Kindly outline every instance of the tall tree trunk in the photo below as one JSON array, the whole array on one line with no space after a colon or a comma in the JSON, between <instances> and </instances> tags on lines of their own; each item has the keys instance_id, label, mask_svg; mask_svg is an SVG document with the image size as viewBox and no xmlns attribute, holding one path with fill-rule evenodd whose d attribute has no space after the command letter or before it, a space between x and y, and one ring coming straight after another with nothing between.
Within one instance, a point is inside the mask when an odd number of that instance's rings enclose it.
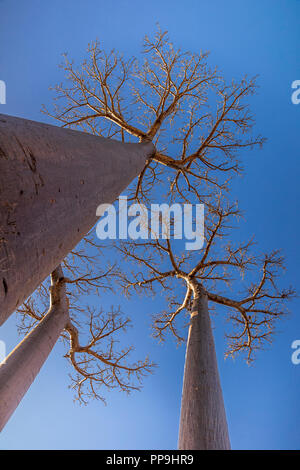
<instances>
[{"instance_id":1,"label":"tall tree trunk","mask_svg":"<svg viewBox=\"0 0 300 470\"><path fill-rule=\"evenodd\" d=\"M199 284L193 286L194 294L187 345L184 374L178 448L184 450L230 449L230 444L226 417L218 370L217 361L206 296Z\"/></svg>"},{"instance_id":2,"label":"tall tree trunk","mask_svg":"<svg viewBox=\"0 0 300 470\"><path fill-rule=\"evenodd\" d=\"M0 115L0 325L25 300L87 233L96 222L96 207L103 203L112 203L144 167L145 161L154 153L155 149L152 143L129 144L107 139L89 134L4 115Z\"/></svg>"},{"instance_id":3,"label":"tall tree trunk","mask_svg":"<svg viewBox=\"0 0 300 470\"><path fill-rule=\"evenodd\" d=\"M46 360L62 331L69 319L68 312L68 301L66 295L62 270L60 266L51 274L50 302L50 309L41 321L21 342L7 357L5 361L0 366L0 431L1 431L34 380L43 364Z\"/></svg>"}]
</instances>

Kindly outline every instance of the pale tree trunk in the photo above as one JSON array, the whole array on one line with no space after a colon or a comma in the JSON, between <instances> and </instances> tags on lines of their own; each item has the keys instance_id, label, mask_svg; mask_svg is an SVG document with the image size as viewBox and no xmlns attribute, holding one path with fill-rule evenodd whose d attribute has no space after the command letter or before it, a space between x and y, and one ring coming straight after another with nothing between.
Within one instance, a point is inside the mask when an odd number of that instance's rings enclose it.
<instances>
[{"instance_id":1,"label":"pale tree trunk","mask_svg":"<svg viewBox=\"0 0 300 470\"><path fill-rule=\"evenodd\" d=\"M134 178L139 174L148 158L153 155L155 149L152 143L123 143L89 134L4 115L0 115L0 325L30 295L87 233L97 221L96 212L97 206L103 203L112 203Z\"/></svg>"},{"instance_id":2,"label":"pale tree trunk","mask_svg":"<svg viewBox=\"0 0 300 470\"><path fill-rule=\"evenodd\" d=\"M4 362L0 364L0 432L12 414L15 410L37 375L40 369L47 358L69 319L68 312L68 302L65 290L65 284L63 280L63 273L60 266L51 274L50 301L50 307L48 312L38 325L31 331L7 357Z\"/></svg>"},{"instance_id":3,"label":"pale tree trunk","mask_svg":"<svg viewBox=\"0 0 300 470\"><path fill-rule=\"evenodd\" d=\"M194 294L186 353L183 385L178 447L182 450L213 450L230 449L230 444L226 417L218 369L215 349L208 309L207 297L200 285L193 285Z\"/></svg>"}]
</instances>

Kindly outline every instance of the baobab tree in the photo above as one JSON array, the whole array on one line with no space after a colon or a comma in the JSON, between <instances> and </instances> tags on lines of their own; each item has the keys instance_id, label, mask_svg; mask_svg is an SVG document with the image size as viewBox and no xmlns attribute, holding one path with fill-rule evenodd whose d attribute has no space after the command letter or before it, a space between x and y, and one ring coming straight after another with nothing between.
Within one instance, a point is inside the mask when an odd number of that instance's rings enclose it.
<instances>
[{"instance_id":1,"label":"baobab tree","mask_svg":"<svg viewBox=\"0 0 300 470\"><path fill-rule=\"evenodd\" d=\"M65 127L80 129L95 135L118 139L124 142L153 142L155 151L145 164L136 183L131 187L130 198L149 204L154 196L166 191L170 201L205 202L208 195L213 195L218 191L226 191L231 177L241 171L240 152L262 145L264 138L252 134L253 118L250 113L247 98L256 92L255 79L245 78L227 83L219 70L208 65L208 53L190 53L174 48L166 33L159 29L153 38L145 37L142 51L144 60L126 59L113 51L108 54L102 50L98 41L90 44L88 48L88 57L78 68L65 54L62 66L67 81L54 87L56 94L53 110L44 108L44 112ZM223 426L217 445L225 447L229 444ZM222 396L219 393L219 419L223 413ZM212 375L217 381L216 363L212 363ZM212 446L212 441L188 445ZM168 187L161 184L169 181Z\"/></svg>"},{"instance_id":2,"label":"baobab tree","mask_svg":"<svg viewBox=\"0 0 300 470\"><path fill-rule=\"evenodd\" d=\"M119 168L120 173L128 169L125 188L136 172L140 172L137 182L132 186L131 198L149 203L154 190L159 192L161 181L169 181L168 191L173 201L178 199L203 201L207 194L214 194L216 190L226 191L231 176L242 171L237 152L261 145L264 138L250 135L253 122L246 99L256 91L255 79L244 79L227 84L219 71L208 66L208 53L184 53L172 46L165 32L159 30L153 39L145 38L143 49L145 60L141 63L134 59L126 60L114 52L107 54L101 50L98 42L92 43L88 49L89 58L78 68L65 56L65 63L61 66L66 73L66 83L56 86L56 103L53 111L43 110L50 116L54 118L64 127L83 130L80 148L71 146L68 155L74 152L74 180L68 182L68 189L72 188L70 202L72 206L79 186L83 169L87 170L94 189L97 185L97 174L89 163L81 164L82 152L90 135L120 141L113 144L137 143L139 157L129 169L125 164L127 152ZM122 175L118 174L114 179L114 197L103 197L99 183L99 198L83 197L84 201L90 201L88 215L78 228L71 217L71 211L63 210L66 225L61 221L60 228L64 233L53 235L53 249L57 256L51 259L52 270L84 235L96 220L92 211L93 203L111 202L120 191ZM50 271L48 267L21 296L12 298L6 315L23 301L26 297ZM42 317L28 299L20 309L25 319L33 318L37 323ZM36 140L25 143L23 162L34 166L32 159L38 152L31 152ZM48 190L45 195L49 204L56 200L53 191L54 185L57 190L56 183L47 185ZM11 283L4 278L3 288L6 300ZM68 170L59 168L60 181L65 182ZM62 237L68 239L63 251L57 241ZM110 189L111 180L104 177L101 181ZM78 202L79 213L86 214L86 203L81 208ZM3 236L3 252L7 257L7 245ZM35 295L43 295L45 288L43 284ZM106 163L111 165L111 175L116 164L108 159ZM93 148L93 161L98 164L96 152ZM20 199L19 193L11 202L18 203ZM91 362L91 354L85 362L87 368ZM18 231L14 226L13 237L17 239ZM64 139L61 134L62 149L66 149ZM56 155L55 144L51 150L51 155ZM83 380L84 386L92 384L89 380ZM81 384L82 372L76 382ZM34 189L40 182L34 180ZM88 354L85 350L81 347L81 353ZM5 139L9 147L11 139ZM93 388L88 391L94 397ZM9 153L5 147L4 157ZM80 397L84 396L80 387ZM219 403L222 409L220 394ZM23 131L21 142L23 147Z\"/></svg>"},{"instance_id":3,"label":"baobab tree","mask_svg":"<svg viewBox=\"0 0 300 470\"><path fill-rule=\"evenodd\" d=\"M188 251L182 249L182 244L167 237L161 239L149 229L149 239L131 240L113 244L115 248L128 260L133 261L133 271L118 272L118 277L124 290L128 294L137 293L164 294L168 300L168 307L161 313L154 315L153 325L155 337L164 340L168 331L172 334L178 342L183 342L185 335L181 331L188 323L189 327L186 353L179 434L179 449L229 449L230 445L225 412L212 331L209 312L211 305L223 306L231 328L226 334L228 341L226 356L233 356L239 353L245 354L248 362L253 360L257 351L271 341L276 323L287 312L285 302L293 297L295 293L292 288L282 289L276 280L283 266L283 258L277 250L259 257L254 248L252 240L235 246L232 242L225 243L224 239L232 235L234 221L240 214L236 204L231 204L219 196L206 205L205 227L204 236L205 243L202 250ZM182 317L185 312L189 315L188 321ZM235 279L237 274L240 280Z\"/></svg>"},{"instance_id":4,"label":"baobab tree","mask_svg":"<svg viewBox=\"0 0 300 470\"><path fill-rule=\"evenodd\" d=\"M100 290L110 289L110 279L114 270L113 265L105 272L100 268L99 257L99 246L84 238L81 245L89 244L88 253L80 247L72 251L59 267L55 269L50 278L50 286L48 278L31 297L27 299L17 311L19 315L19 330L25 337L0 366L0 430L3 428L36 377L59 337L63 339L67 347L65 356L68 360L73 370L70 387L75 391L75 399L85 404L92 399L99 399L105 402L103 390L117 388L128 393L139 389L143 377L152 371L154 365L148 358L130 363L129 357L132 347L118 347L119 335L130 326L130 320L122 314L119 308L113 306L107 313L97 306L86 305L82 299L97 295Z\"/></svg>"},{"instance_id":5,"label":"baobab tree","mask_svg":"<svg viewBox=\"0 0 300 470\"><path fill-rule=\"evenodd\" d=\"M0 188L2 196L0 216L0 258L2 275L0 323L4 321L38 286L86 234L96 222L95 209L100 203L110 203L125 189L135 176L140 175L132 197L144 198L166 169L172 169L173 189L177 194L181 184L197 192L200 183L225 188L229 175L239 171L240 166L235 151L262 144L262 137L246 137L254 122L245 99L256 91L255 79L245 79L227 84L216 68L210 68L207 63L208 53L183 53L172 46L166 34L158 30L154 39L145 38L143 50L146 60L141 64L132 59L125 61L118 53L107 54L100 49L98 41L88 46L89 58L78 71L66 56L63 68L67 76L67 83L56 87L58 103L53 112L45 111L64 126L84 130L85 134L77 134L50 126L5 116L0 118ZM116 139L124 143L133 139L141 144L135 147L122 146ZM190 176L195 176L198 186L190 187ZM105 141L87 134L110 138ZM57 237L61 238L61 244L55 244ZM78 202L70 208L70 200Z\"/></svg>"}]
</instances>

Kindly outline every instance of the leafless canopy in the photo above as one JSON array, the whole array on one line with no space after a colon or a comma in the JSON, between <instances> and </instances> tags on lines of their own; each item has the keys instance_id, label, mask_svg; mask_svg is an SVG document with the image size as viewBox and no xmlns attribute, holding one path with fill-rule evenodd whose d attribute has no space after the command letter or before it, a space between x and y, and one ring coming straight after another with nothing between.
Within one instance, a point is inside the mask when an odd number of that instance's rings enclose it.
<instances>
[{"instance_id":1,"label":"leafless canopy","mask_svg":"<svg viewBox=\"0 0 300 470\"><path fill-rule=\"evenodd\" d=\"M208 52L193 53L174 48L166 33L159 29L153 38L145 37L142 50L144 60L126 59L114 51L108 54L101 49L98 40L88 46L88 58L78 67L64 55L64 62L61 66L65 73L66 81L54 87L56 94L54 109L50 111L44 108L44 112L57 120L64 126L81 129L93 134L127 141L134 140L152 140L158 150L141 173L132 195L140 200L146 200L152 188L167 170L170 181L170 191L174 194L196 191L197 196L199 186L226 188L229 177L241 170L236 154L244 149L262 144L264 139L250 134L253 122L246 99L256 91L255 79L245 79L227 84L218 69L208 66Z\"/></svg>"},{"instance_id":2,"label":"leafless canopy","mask_svg":"<svg viewBox=\"0 0 300 470\"><path fill-rule=\"evenodd\" d=\"M111 265L105 272L101 269L99 261L102 248L89 238L85 238L81 243L62 263L64 275L60 282L66 283L69 309L69 320L61 337L67 347L65 356L68 360L72 368L70 387L75 391L75 399L85 404L92 398L100 399L104 402L103 390L116 388L127 393L140 388L141 381L146 374L151 372L154 366L148 358L142 361L130 362L129 357L133 347L119 347L119 335L130 327L130 320L121 313L120 308L113 307L106 313L101 307L95 308L100 291L111 290L111 281L115 268ZM20 319L18 327L21 333L25 334L42 319L49 309L49 280L45 280L38 289L17 311Z\"/></svg>"},{"instance_id":3,"label":"leafless canopy","mask_svg":"<svg viewBox=\"0 0 300 470\"><path fill-rule=\"evenodd\" d=\"M155 337L163 340L167 331L171 332L179 342L183 339L177 326L179 321L179 328L183 326L180 319L182 312L190 313L191 302L198 287L202 287L209 300L209 305L216 304L224 306L227 312L226 316L230 324L230 331L227 335L228 345L226 355L234 355L239 352L245 353L249 363L255 356L255 352L267 342L271 341L276 321L287 313L285 302L296 294L292 288L282 289L277 279L284 266L282 257L278 250L261 256L257 255L253 240L235 245L231 242L225 242L228 236L232 237L232 231L240 214L236 204L230 204L218 196L214 203L206 207L205 226L205 243L202 251L186 251L177 240L165 239L136 240L115 244L114 248L120 251L127 260L133 261L133 268L131 272L116 272L122 287L127 294L134 292L142 293L146 291L151 294L164 292L168 300L168 308L161 313L155 315L153 323ZM231 295L232 290L235 294Z\"/></svg>"}]
</instances>

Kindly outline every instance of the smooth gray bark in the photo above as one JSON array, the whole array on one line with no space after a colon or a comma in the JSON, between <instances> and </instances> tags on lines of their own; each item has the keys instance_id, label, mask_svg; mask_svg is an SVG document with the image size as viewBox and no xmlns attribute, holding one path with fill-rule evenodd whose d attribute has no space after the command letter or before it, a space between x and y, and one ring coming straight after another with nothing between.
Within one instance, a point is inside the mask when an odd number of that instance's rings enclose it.
<instances>
[{"instance_id":1,"label":"smooth gray bark","mask_svg":"<svg viewBox=\"0 0 300 470\"><path fill-rule=\"evenodd\" d=\"M104 203L112 203L144 167L146 161L155 151L152 143L129 144L99 137L93 135L5 115L0 115L0 325L37 287L90 230L97 221L96 210L98 205Z\"/></svg>"},{"instance_id":2,"label":"smooth gray bark","mask_svg":"<svg viewBox=\"0 0 300 470\"><path fill-rule=\"evenodd\" d=\"M194 298L192 307L191 320L188 336L185 364L182 397L178 448L182 450L213 450L230 449L230 444L226 417L218 370L217 361L206 296L199 285L194 292Z\"/></svg>"},{"instance_id":3,"label":"smooth gray bark","mask_svg":"<svg viewBox=\"0 0 300 470\"><path fill-rule=\"evenodd\" d=\"M52 273L51 280L51 302L49 310L43 319L19 344L7 357L4 363L0 364L0 431L1 431L34 380L43 364L46 360L62 331L69 319L68 312L68 303L65 291L65 284L60 281L63 275L61 268L59 267Z\"/></svg>"}]
</instances>

